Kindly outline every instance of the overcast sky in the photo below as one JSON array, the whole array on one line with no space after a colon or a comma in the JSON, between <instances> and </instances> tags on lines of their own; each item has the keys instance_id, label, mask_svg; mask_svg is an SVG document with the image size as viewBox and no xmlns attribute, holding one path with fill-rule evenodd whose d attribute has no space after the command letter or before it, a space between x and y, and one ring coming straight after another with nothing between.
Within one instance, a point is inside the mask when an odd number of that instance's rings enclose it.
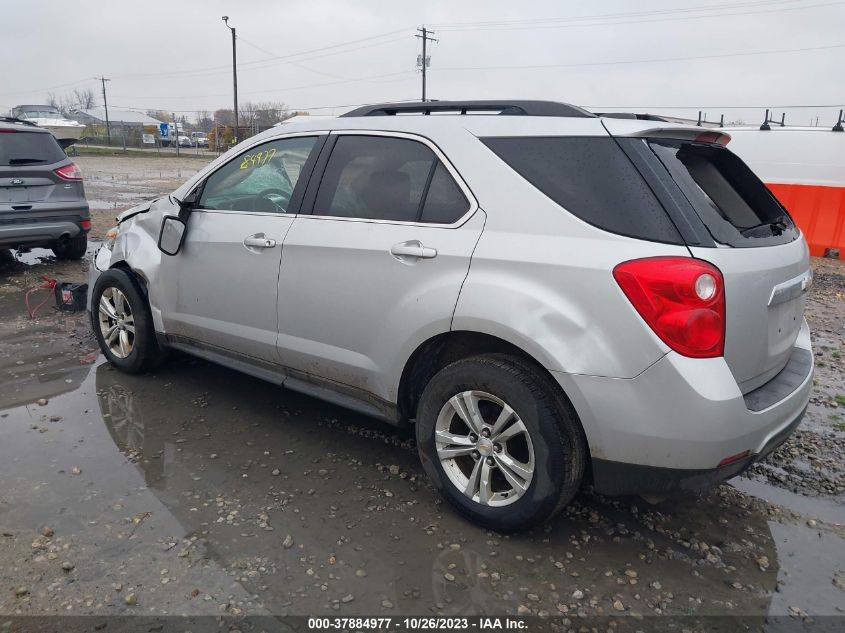
<instances>
[{"instance_id":1,"label":"overcast sky","mask_svg":"<svg viewBox=\"0 0 845 633\"><path fill-rule=\"evenodd\" d=\"M594 108L633 108L695 117L702 107L710 118L761 120L764 111L730 109L726 106L773 106L779 115L784 105L829 106L787 110L787 122L805 125L819 115L823 125L833 125L838 108L845 104L845 0L660 0L585 2L487 0L483 2L427 1L253 0L247 1L197 0L126 2L120 0L44 1L36 3L4 1L0 26L0 112L20 103L44 103L49 91L61 95L78 87L96 88L98 105L102 101L96 75L112 78L107 85L109 106L184 112L232 107L231 37L220 17L227 14L238 33L239 101L277 101L316 113L340 114L348 104L420 98L420 74L414 70L421 45L414 30L424 24L434 29L437 42L430 45L429 99L530 98L560 100Z\"/></svg>"}]
</instances>

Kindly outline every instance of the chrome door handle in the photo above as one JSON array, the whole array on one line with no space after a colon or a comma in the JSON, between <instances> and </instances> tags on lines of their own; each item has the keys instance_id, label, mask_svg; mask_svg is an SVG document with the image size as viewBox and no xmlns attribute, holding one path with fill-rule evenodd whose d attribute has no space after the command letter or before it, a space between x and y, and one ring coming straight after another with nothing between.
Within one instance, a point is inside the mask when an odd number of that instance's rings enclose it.
<instances>
[{"instance_id":1,"label":"chrome door handle","mask_svg":"<svg viewBox=\"0 0 845 633\"><path fill-rule=\"evenodd\" d=\"M276 240L262 237L251 236L244 239L243 242L244 246L251 248L272 248L276 246Z\"/></svg>"},{"instance_id":2,"label":"chrome door handle","mask_svg":"<svg viewBox=\"0 0 845 633\"><path fill-rule=\"evenodd\" d=\"M437 256L437 250L433 248L427 247L417 240L413 240L397 244L391 247L390 254L397 258L403 258L432 259Z\"/></svg>"}]
</instances>

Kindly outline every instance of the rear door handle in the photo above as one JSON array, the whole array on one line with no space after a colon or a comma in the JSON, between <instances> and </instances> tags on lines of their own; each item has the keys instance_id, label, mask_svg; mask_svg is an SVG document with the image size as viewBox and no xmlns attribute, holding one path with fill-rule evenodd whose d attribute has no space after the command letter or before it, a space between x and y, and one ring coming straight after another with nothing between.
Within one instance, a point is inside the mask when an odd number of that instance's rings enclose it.
<instances>
[{"instance_id":1,"label":"rear door handle","mask_svg":"<svg viewBox=\"0 0 845 633\"><path fill-rule=\"evenodd\" d=\"M400 260L404 258L425 259L434 259L437 255L437 250L423 245L419 240L412 240L396 244L390 248L390 254Z\"/></svg>"},{"instance_id":2,"label":"rear door handle","mask_svg":"<svg viewBox=\"0 0 845 633\"><path fill-rule=\"evenodd\" d=\"M243 240L244 245L249 248L272 248L276 246L276 240L263 237L264 236L257 236L253 235L248 237Z\"/></svg>"}]
</instances>

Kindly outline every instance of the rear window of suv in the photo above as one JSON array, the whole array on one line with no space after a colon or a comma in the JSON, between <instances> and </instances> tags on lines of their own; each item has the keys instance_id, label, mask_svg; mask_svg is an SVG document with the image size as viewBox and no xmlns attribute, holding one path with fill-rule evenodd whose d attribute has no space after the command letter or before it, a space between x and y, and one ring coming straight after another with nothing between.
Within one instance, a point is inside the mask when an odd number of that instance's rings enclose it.
<instances>
[{"instance_id":1,"label":"rear window of suv","mask_svg":"<svg viewBox=\"0 0 845 633\"><path fill-rule=\"evenodd\" d=\"M659 201L625 154L611 137L488 137L480 140L525 179L560 206L591 225L614 233L645 240L677 244L683 244L683 240Z\"/></svg>"},{"instance_id":2,"label":"rear window of suv","mask_svg":"<svg viewBox=\"0 0 845 633\"><path fill-rule=\"evenodd\" d=\"M66 155L52 135L44 132L33 132L9 131L0 130L0 166L18 166L46 164L52 164L64 160Z\"/></svg>"},{"instance_id":3,"label":"rear window of suv","mask_svg":"<svg viewBox=\"0 0 845 633\"><path fill-rule=\"evenodd\" d=\"M716 242L736 247L765 246L789 242L798 238L798 231L788 213L769 190L740 158L721 145L695 143L675 140L651 139L649 145L688 200Z\"/></svg>"}]
</instances>

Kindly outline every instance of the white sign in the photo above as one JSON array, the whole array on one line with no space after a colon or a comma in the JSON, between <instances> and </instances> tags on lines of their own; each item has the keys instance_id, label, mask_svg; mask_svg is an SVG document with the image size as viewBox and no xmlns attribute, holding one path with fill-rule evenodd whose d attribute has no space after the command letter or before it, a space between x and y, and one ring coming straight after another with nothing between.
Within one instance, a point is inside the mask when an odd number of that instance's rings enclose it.
<instances>
[{"instance_id":1,"label":"white sign","mask_svg":"<svg viewBox=\"0 0 845 633\"><path fill-rule=\"evenodd\" d=\"M153 134L149 134L145 133L143 134L142 135L142 140L143 144L153 144L155 143L155 139Z\"/></svg>"}]
</instances>

